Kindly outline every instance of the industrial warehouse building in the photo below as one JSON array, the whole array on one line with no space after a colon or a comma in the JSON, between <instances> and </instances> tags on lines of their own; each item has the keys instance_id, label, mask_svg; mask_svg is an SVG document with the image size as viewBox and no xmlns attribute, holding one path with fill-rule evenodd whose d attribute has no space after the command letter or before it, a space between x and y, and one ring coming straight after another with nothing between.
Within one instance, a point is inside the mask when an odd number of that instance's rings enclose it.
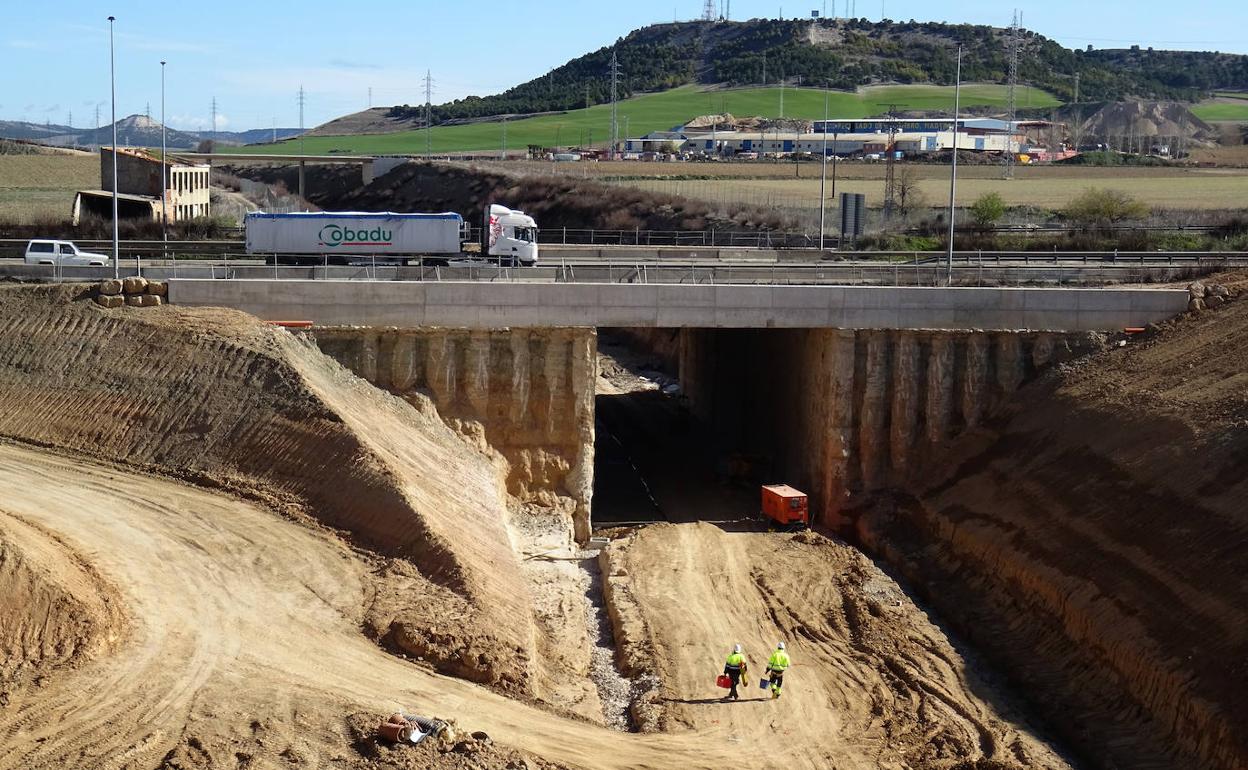
<instances>
[{"instance_id":1,"label":"industrial warehouse building","mask_svg":"<svg viewBox=\"0 0 1248 770\"><path fill-rule=\"evenodd\" d=\"M834 135L786 132L718 132L688 137L680 146L680 151L689 153L732 154L755 152L762 153L819 153L825 151L830 154L843 155L882 153L887 150L889 135L885 133L857 133ZM907 155L934 152L950 149L954 146L954 131L896 133L892 138L894 149ZM958 149L992 152L1003 152L1009 149L1019 150L1022 138L1008 134L969 135L958 131Z\"/></svg>"},{"instance_id":2,"label":"industrial warehouse building","mask_svg":"<svg viewBox=\"0 0 1248 770\"><path fill-rule=\"evenodd\" d=\"M675 152L697 154L732 155L755 152L765 154L814 153L826 152L837 155L867 155L886 152L891 137L894 151L908 155L938 152L953 148L955 139L954 120L950 118L874 118L856 119L816 120L810 132L774 131L711 131L704 128L653 132L643 137L625 140L625 152ZM1025 121L1013 122L990 118L962 118L957 121L957 147L962 150L1002 153L1007 151L1026 152L1028 144L1027 131L1049 127L1045 121Z\"/></svg>"},{"instance_id":3,"label":"industrial warehouse building","mask_svg":"<svg viewBox=\"0 0 1248 770\"><path fill-rule=\"evenodd\" d=\"M147 218L159 220L162 212L161 197L161 175L165 174L167 215L170 222L174 222L210 216L210 168L206 165L190 165L161 159L143 150L119 147L117 168L118 212L119 218ZM76 225L82 216L92 214L110 219L112 213L113 153L111 148L100 149L101 165L101 189L77 191L73 209L73 220Z\"/></svg>"}]
</instances>

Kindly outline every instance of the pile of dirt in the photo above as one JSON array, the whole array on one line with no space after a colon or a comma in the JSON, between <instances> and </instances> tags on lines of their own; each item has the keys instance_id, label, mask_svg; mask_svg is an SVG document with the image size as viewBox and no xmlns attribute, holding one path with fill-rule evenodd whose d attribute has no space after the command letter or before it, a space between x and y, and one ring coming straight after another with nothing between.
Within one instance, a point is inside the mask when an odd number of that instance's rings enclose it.
<instances>
[{"instance_id":1,"label":"pile of dirt","mask_svg":"<svg viewBox=\"0 0 1248 770\"><path fill-rule=\"evenodd\" d=\"M700 115L689 120L684 124L684 128L691 131L735 130L739 120L729 113Z\"/></svg>"},{"instance_id":2,"label":"pile of dirt","mask_svg":"<svg viewBox=\"0 0 1248 770\"><path fill-rule=\"evenodd\" d=\"M765 758L771 766L948 768L959 762L988 762L1002 768L1065 768L1069 765L1029 727L999 689L976 673L977 669L883 572L856 549L811 532L785 535L743 531L734 533L702 523L652 526L612 544L603 553L612 617L625 666L656 676L654 692L644 700L642 717L656 728L677 731L721 731L737 736L774 732L784 737ZM749 669L740 700L724 704L713 682L734 643L743 644ZM786 641L793 663L778 702L757 687L769 654L778 641ZM751 765L748 742L741 747L743 765Z\"/></svg>"},{"instance_id":3,"label":"pile of dirt","mask_svg":"<svg viewBox=\"0 0 1248 770\"><path fill-rule=\"evenodd\" d=\"M124 633L124 613L115 588L63 540L34 524L0 510L0 605L5 609L0 615L0 706L7 706L11 697L36 679L43 681L60 669L75 666L113 646Z\"/></svg>"},{"instance_id":4,"label":"pile of dirt","mask_svg":"<svg viewBox=\"0 0 1248 770\"><path fill-rule=\"evenodd\" d=\"M471 448L446 427L430 404L421 409L371 387L319 352L311 342L232 310L161 307L106 310L66 287L8 287L0 293L0 435L114 461L244 495L301 520L328 525L377 556L368 629L382 640L453 674L521 693L527 692L531 614L506 529L507 501L497 458Z\"/></svg>"},{"instance_id":5,"label":"pile of dirt","mask_svg":"<svg viewBox=\"0 0 1248 770\"><path fill-rule=\"evenodd\" d=\"M1248 330L1244 276L1217 276L1209 282L1228 285L1230 302L1215 310L1192 313L1056 372L1022 390L1002 418L947 448L944 461L916 488L914 497L878 502L858 521L861 539L900 568L937 608L1012 676L1068 739L1100 767L1239 768L1248 764L1248 712L1242 707L1248 680L1248 585L1242 580L1243 552L1248 540L1248 358L1242 341Z\"/></svg>"},{"instance_id":6,"label":"pile of dirt","mask_svg":"<svg viewBox=\"0 0 1248 770\"><path fill-rule=\"evenodd\" d=\"M543 230L576 229L620 230L694 230L773 231L791 229L795 226L774 210L743 205L721 210L706 202L585 179L548 175L516 175L459 164L407 163L361 187L357 170L322 168L308 168L307 198L325 210L356 211L455 211L475 222L489 203L501 203L535 217ZM293 167L239 167L231 169L238 176L297 189L297 170Z\"/></svg>"},{"instance_id":7,"label":"pile of dirt","mask_svg":"<svg viewBox=\"0 0 1248 770\"><path fill-rule=\"evenodd\" d=\"M1205 141L1217 141L1219 134L1217 129L1200 119L1183 104L1175 102L1137 102L1110 102L1085 120L1081 129L1084 136L1107 138L1136 137L1180 137Z\"/></svg>"}]
</instances>

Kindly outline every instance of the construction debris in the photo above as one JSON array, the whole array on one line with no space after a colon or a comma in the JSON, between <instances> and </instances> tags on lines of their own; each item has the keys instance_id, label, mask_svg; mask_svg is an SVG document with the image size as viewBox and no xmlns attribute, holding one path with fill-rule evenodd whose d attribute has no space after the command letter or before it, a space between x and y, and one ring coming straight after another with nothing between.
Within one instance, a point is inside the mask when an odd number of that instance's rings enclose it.
<instances>
[{"instance_id":1,"label":"construction debris","mask_svg":"<svg viewBox=\"0 0 1248 770\"><path fill-rule=\"evenodd\" d=\"M378 732L381 737L393 743L403 743L418 744L426 738L432 736L440 736L448 732L448 724L442 720L405 714L397 711L378 726ZM479 734L473 733L474 739Z\"/></svg>"}]
</instances>

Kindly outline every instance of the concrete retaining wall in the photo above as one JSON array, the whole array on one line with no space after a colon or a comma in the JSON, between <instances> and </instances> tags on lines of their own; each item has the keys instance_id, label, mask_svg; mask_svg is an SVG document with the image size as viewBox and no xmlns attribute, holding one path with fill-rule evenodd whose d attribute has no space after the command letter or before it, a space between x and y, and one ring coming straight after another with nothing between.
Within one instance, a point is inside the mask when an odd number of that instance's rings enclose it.
<instances>
[{"instance_id":1,"label":"concrete retaining wall","mask_svg":"<svg viewBox=\"0 0 1248 770\"><path fill-rule=\"evenodd\" d=\"M319 325L445 326L469 328L594 326L598 327L922 329L959 329L1080 331L1113 330L1162 321L1185 311L1189 294L1185 290L823 286L606 285L569 283L529 284L475 282L433 283L176 279L170 282L170 302L181 305L234 307L268 320L309 320Z\"/></svg>"},{"instance_id":2,"label":"concrete retaining wall","mask_svg":"<svg viewBox=\"0 0 1248 770\"><path fill-rule=\"evenodd\" d=\"M496 330L339 328L327 327L310 330L320 348L361 377L403 398L418 402L418 394L431 398L441 417L452 427L469 437L480 436L508 460L508 492L523 500L553 504L557 495L574 501L573 522L578 540L589 537L589 510L593 484L594 396L596 377L596 335L593 329L500 329Z\"/></svg>"}]
</instances>

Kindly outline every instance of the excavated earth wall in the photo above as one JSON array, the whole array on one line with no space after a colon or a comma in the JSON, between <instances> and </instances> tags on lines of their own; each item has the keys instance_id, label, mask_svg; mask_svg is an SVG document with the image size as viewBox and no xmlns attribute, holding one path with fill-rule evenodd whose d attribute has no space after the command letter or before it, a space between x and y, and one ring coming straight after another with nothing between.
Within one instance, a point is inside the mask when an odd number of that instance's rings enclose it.
<instances>
[{"instance_id":1,"label":"excavated earth wall","mask_svg":"<svg viewBox=\"0 0 1248 770\"><path fill-rule=\"evenodd\" d=\"M574 521L578 540L588 537L592 488L596 362L596 331L590 328L468 330L464 329L381 329L370 327L318 327L311 332L321 350L379 388L409 399L429 397L447 423L462 433L477 436L508 460L507 482L509 493L522 500L551 505L556 497L570 498L575 504Z\"/></svg>"},{"instance_id":2,"label":"excavated earth wall","mask_svg":"<svg viewBox=\"0 0 1248 770\"><path fill-rule=\"evenodd\" d=\"M1214 312L1192 313L1145 337L1077 362L1028 387L995 419L954 445L899 499L866 505L858 522L859 539L921 586L929 601L1020 683L1046 714L1097 768L1248 768L1248 582L1243 579L1248 532L1248 363L1242 340L1248 329L1248 303L1240 299Z\"/></svg>"}]
</instances>

